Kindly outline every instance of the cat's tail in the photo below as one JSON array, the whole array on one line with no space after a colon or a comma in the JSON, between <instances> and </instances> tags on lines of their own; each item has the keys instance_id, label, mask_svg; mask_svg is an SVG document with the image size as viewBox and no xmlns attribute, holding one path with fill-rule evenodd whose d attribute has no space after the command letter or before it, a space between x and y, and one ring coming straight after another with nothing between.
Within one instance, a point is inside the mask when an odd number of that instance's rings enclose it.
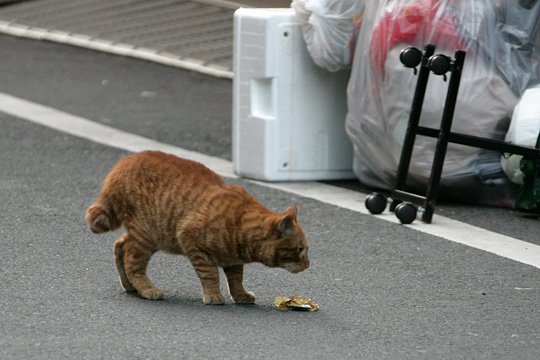
<instances>
[{"instance_id":1,"label":"cat's tail","mask_svg":"<svg viewBox=\"0 0 540 360\"><path fill-rule=\"evenodd\" d=\"M114 211L112 207L105 202L102 202L98 200L86 210L85 219L89 225L92 232L97 233L103 233L109 231L113 231L117 229L121 226L121 222Z\"/></svg>"}]
</instances>

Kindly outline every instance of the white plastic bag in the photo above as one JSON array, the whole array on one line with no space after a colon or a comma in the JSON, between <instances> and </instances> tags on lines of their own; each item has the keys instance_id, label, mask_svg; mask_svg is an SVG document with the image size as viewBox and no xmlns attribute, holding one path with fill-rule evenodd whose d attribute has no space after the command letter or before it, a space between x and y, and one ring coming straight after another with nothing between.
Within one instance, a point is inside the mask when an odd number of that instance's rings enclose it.
<instances>
[{"instance_id":1,"label":"white plastic bag","mask_svg":"<svg viewBox=\"0 0 540 360\"><path fill-rule=\"evenodd\" d=\"M355 20L360 17L361 8L363 7L363 0L293 0L291 6L295 11L298 19L304 24L303 29L303 33L307 48L312 58L316 64L330 71L336 71L348 67L351 62L352 46L355 46L352 40L354 33Z\"/></svg>"},{"instance_id":2,"label":"white plastic bag","mask_svg":"<svg viewBox=\"0 0 540 360\"><path fill-rule=\"evenodd\" d=\"M525 91L517 106L515 107L510 126L504 141L516 144L534 147L540 132L540 85ZM523 180L524 176L520 169L520 162L523 157L519 155L501 156L501 165L505 173L511 181L517 184L523 184Z\"/></svg>"}]
</instances>

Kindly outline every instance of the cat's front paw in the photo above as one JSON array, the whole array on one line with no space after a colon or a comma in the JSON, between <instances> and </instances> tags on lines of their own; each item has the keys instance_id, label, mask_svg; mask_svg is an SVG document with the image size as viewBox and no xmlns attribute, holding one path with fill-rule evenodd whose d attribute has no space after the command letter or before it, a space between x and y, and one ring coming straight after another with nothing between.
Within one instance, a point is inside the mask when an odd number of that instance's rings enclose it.
<instances>
[{"instance_id":1,"label":"cat's front paw","mask_svg":"<svg viewBox=\"0 0 540 360\"><path fill-rule=\"evenodd\" d=\"M153 300L160 300L164 298L164 293L161 289L155 288L150 288L144 290L140 292L140 296L146 299Z\"/></svg>"},{"instance_id":2,"label":"cat's front paw","mask_svg":"<svg viewBox=\"0 0 540 360\"><path fill-rule=\"evenodd\" d=\"M220 305L225 303L225 300L221 293L217 293L215 294L203 294L203 303L207 305Z\"/></svg>"},{"instance_id":3,"label":"cat's front paw","mask_svg":"<svg viewBox=\"0 0 540 360\"><path fill-rule=\"evenodd\" d=\"M255 294L252 292L248 292L250 291L240 294L237 294L233 296L233 299L236 304L251 304L255 303Z\"/></svg>"}]
</instances>

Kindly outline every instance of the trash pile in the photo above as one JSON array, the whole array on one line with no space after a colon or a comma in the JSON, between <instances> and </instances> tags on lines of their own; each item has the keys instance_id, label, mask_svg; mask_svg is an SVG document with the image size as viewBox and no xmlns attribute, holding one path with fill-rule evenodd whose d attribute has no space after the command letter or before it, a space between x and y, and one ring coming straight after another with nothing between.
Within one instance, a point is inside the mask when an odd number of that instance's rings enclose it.
<instances>
[{"instance_id":1,"label":"trash pile","mask_svg":"<svg viewBox=\"0 0 540 360\"><path fill-rule=\"evenodd\" d=\"M348 111L346 129L354 148L354 172L362 183L375 188L393 189L416 82L416 75L400 63L399 56L403 47L414 46L421 49L427 44L436 44L438 53L453 54L455 50L467 51L453 123L451 131L535 147L540 130L540 0L499 1L485 0L391 0L385 1L349 0L294 0L291 5L304 25L304 38L314 62L330 71L352 67L348 88ZM528 160L479 148L449 143L438 197L448 200L509 207L515 206L525 172L531 177L531 164L523 165ZM415 142L407 185L411 191L422 192L429 180L436 139L418 137ZM443 77L431 77L428 83L419 125L438 128L441 120L447 85Z\"/></svg>"}]
</instances>

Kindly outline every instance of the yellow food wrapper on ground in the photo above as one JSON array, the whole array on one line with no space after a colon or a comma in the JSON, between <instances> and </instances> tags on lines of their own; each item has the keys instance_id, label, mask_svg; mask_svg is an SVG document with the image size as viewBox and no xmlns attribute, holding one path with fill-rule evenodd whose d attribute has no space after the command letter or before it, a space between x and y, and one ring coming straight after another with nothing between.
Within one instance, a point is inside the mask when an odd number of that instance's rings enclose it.
<instances>
[{"instance_id":1,"label":"yellow food wrapper on ground","mask_svg":"<svg viewBox=\"0 0 540 360\"><path fill-rule=\"evenodd\" d=\"M319 309L319 305L313 301L313 300L296 295L292 296L277 296L275 300L276 307L280 310L287 310L308 311L316 311Z\"/></svg>"}]
</instances>

